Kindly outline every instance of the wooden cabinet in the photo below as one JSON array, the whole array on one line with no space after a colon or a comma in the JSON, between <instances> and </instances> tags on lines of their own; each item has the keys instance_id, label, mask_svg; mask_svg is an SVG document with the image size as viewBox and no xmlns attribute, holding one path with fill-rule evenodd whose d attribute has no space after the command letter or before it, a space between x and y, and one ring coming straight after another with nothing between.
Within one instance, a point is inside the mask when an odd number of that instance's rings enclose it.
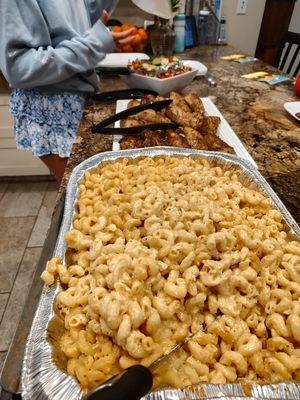
<instances>
[{"instance_id":1,"label":"wooden cabinet","mask_svg":"<svg viewBox=\"0 0 300 400\"><path fill-rule=\"evenodd\" d=\"M22 151L17 149L13 133L13 119L9 111L9 94L4 94L0 94L0 176L8 176L43 175L49 175L49 169L36 157L34 157L30 151Z\"/></svg>"},{"instance_id":2,"label":"wooden cabinet","mask_svg":"<svg viewBox=\"0 0 300 400\"><path fill-rule=\"evenodd\" d=\"M288 31L294 8L296 0L267 0L266 3L257 46L255 56L267 63L277 67L279 54L278 54L281 50L283 41L285 36Z\"/></svg>"}]
</instances>

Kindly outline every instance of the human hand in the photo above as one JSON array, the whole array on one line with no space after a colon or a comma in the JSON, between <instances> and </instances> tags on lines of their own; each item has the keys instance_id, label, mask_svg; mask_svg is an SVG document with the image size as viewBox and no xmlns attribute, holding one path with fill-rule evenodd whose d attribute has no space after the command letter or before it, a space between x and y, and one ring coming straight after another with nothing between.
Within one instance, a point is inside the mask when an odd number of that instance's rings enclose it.
<instances>
[{"instance_id":1,"label":"human hand","mask_svg":"<svg viewBox=\"0 0 300 400\"><path fill-rule=\"evenodd\" d=\"M127 30L120 32L111 32L112 35L115 42L116 46L120 45L129 44L134 40L136 31L136 27L135 29L134 27ZM104 10L101 17L101 21L106 25L109 19L109 15L106 10Z\"/></svg>"}]
</instances>

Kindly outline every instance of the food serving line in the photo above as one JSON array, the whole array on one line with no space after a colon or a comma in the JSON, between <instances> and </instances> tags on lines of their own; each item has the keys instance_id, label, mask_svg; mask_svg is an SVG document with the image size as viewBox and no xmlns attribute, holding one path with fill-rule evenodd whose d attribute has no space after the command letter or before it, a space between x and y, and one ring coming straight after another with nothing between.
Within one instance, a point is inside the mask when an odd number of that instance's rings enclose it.
<instances>
[{"instance_id":1,"label":"food serving line","mask_svg":"<svg viewBox=\"0 0 300 400\"><path fill-rule=\"evenodd\" d=\"M299 124L288 115L283 107L283 103L295 100L291 85L282 85L270 90L264 83L244 80L241 75L262 69L271 73L276 70L261 62L245 66L220 60L222 56L233 53L234 49L227 47L209 47L204 46L184 52L183 57L190 59L197 59L207 66L210 74L218 85L210 90L206 78L195 79L185 93L191 89L202 97L209 95L216 96L216 105L243 143L259 168L260 173L264 176L298 222L300 221L300 213L297 202L300 196L299 152L300 142L299 136L300 130ZM113 137L100 135L91 133L91 126L114 114L116 106L115 102L105 104L91 100L86 104L85 111L67 168L62 186L61 186L53 219L37 269L26 305L8 355L1 378L1 384L6 392L19 393L19 384L26 338L31 326L33 318L43 285L39 277L45 266L46 261L50 259L57 239L62 217L64 205L65 188L69 176L74 167L86 159L100 152L113 150ZM102 90L107 91L126 88L118 77L102 79ZM4 392L1 397L9 399L9 395Z\"/></svg>"}]
</instances>

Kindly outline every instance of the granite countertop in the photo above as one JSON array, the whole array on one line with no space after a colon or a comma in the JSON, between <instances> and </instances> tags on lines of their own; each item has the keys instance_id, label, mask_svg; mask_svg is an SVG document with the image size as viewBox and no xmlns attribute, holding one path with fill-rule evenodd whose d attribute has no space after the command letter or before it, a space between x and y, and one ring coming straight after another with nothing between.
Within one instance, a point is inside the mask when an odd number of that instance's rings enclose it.
<instances>
[{"instance_id":1,"label":"granite countertop","mask_svg":"<svg viewBox=\"0 0 300 400\"><path fill-rule=\"evenodd\" d=\"M291 83L281 84L271 87L265 83L244 79L241 75L255 71L278 72L276 69L260 61L251 64L241 65L235 62L224 61L219 58L224 55L236 53L236 49L229 46L201 46L185 52L182 57L188 59L195 59L204 63L208 68L209 74L213 77L217 84L213 94L217 96L216 105L242 141L257 164L260 171L280 197L296 220L300 224L300 209L299 205L300 193L300 124L289 115L282 106L285 102L298 100L293 93L293 87ZM115 112L115 104L109 104L97 103L89 100L86 105L80 127L66 171L63 188L71 171L78 163L99 152L112 150L112 140L111 136L95 135L89 132L91 124L98 122ZM208 92L207 80L202 77L194 80L185 92L190 90L202 96L207 96ZM102 79L101 92L126 88L119 77Z\"/></svg>"}]
</instances>

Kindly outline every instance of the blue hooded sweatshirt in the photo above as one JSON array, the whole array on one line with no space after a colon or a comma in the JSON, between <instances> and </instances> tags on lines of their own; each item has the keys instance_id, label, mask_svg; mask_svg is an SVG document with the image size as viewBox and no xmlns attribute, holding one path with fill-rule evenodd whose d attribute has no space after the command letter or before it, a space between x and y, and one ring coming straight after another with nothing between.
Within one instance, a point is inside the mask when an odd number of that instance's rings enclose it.
<instances>
[{"instance_id":1,"label":"blue hooded sweatshirt","mask_svg":"<svg viewBox=\"0 0 300 400\"><path fill-rule=\"evenodd\" d=\"M98 87L98 80L94 70L98 62L102 60L107 52L113 51L114 43L111 35L99 19L104 9L111 13L118 0L0 0L0 67L8 82L15 88L37 88L45 92L70 91L76 91L88 93L94 92Z\"/></svg>"}]
</instances>

